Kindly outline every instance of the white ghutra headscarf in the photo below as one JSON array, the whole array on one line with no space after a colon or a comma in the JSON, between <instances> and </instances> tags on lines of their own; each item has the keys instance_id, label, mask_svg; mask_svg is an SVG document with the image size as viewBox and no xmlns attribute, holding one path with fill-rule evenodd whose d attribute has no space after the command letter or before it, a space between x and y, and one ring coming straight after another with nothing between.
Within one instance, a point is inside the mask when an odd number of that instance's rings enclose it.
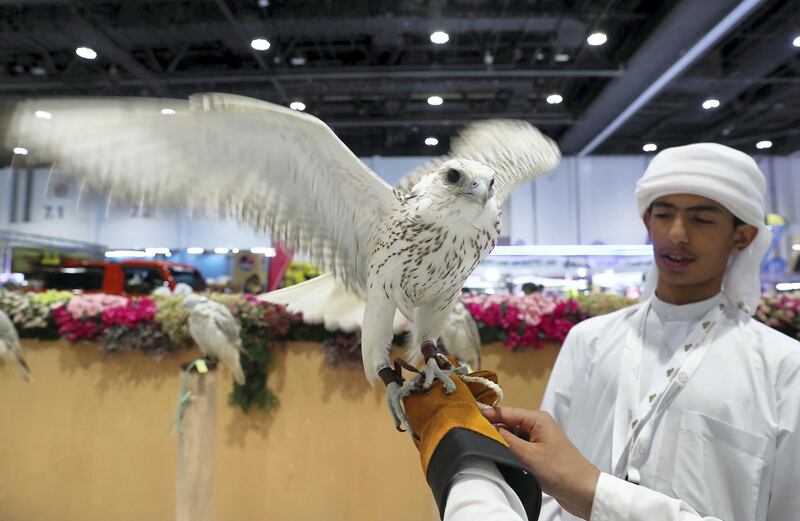
<instances>
[{"instance_id":1,"label":"white ghutra headscarf","mask_svg":"<svg viewBox=\"0 0 800 521\"><path fill-rule=\"evenodd\" d=\"M723 283L723 293L748 314L754 314L761 295L760 276L760 264L771 242L771 233L765 224L764 209L764 198L766 187L765 177L751 157L744 153L723 145L712 143L699 143L666 149L655 156L636 185L635 194L639 212L642 216L657 198L673 194L690 194L706 197L721 204L742 221L758 228L758 235L745 250L731 254ZM642 293L643 300L654 294L658 279L658 269L654 261Z\"/></svg>"}]
</instances>

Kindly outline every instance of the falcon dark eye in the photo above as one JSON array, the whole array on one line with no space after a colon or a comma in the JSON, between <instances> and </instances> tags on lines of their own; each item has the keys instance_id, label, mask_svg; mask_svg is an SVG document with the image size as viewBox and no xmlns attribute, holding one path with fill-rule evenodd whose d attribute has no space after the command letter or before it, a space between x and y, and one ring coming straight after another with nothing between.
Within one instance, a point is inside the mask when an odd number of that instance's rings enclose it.
<instances>
[{"instance_id":1,"label":"falcon dark eye","mask_svg":"<svg viewBox=\"0 0 800 521\"><path fill-rule=\"evenodd\" d=\"M492 189L495 181L493 177L493 180L492 178L489 184L489 188Z\"/></svg>"},{"instance_id":2,"label":"falcon dark eye","mask_svg":"<svg viewBox=\"0 0 800 521\"><path fill-rule=\"evenodd\" d=\"M446 175L447 181L452 184L454 184L458 182L461 178L461 174L458 170L454 169L449 169Z\"/></svg>"}]
</instances>

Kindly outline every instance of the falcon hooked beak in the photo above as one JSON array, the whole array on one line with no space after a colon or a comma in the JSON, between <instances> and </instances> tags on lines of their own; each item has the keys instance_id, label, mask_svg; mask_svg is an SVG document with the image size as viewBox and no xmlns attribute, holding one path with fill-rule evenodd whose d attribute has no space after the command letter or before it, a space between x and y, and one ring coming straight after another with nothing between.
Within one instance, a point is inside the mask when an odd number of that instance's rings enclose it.
<instances>
[{"instance_id":1,"label":"falcon hooked beak","mask_svg":"<svg viewBox=\"0 0 800 521\"><path fill-rule=\"evenodd\" d=\"M487 182L486 180L481 179L472 182L457 193L458 196L463 196L473 200L483 206L492 195L492 190L494 183L494 178Z\"/></svg>"}]
</instances>

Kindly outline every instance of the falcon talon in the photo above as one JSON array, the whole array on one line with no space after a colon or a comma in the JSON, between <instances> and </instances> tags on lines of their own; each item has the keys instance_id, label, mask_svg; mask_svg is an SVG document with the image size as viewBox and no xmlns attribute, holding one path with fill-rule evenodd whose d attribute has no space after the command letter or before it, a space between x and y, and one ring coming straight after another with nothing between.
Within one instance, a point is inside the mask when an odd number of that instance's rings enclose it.
<instances>
[{"instance_id":1,"label":"falcon talon","mask_svg":"<svg viewBox=\"0 0 800 521\"><path fill-rule=\"evenodd\" d=\"M424 370L425 380L422 387L426 390L430 388L436 379L442 381L443 385L443 390L445 394L452 394L455 390L455 384L444 370L440 368L435 358L432 357L427 360L425 369Z\"/></svg>"}]
</instances>

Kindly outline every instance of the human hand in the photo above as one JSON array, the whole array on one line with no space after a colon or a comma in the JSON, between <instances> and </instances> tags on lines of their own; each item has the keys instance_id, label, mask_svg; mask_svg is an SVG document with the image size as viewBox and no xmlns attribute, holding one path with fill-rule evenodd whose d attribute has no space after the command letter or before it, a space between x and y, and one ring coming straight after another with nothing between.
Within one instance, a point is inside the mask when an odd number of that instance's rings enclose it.
<instances>
[{"instance_id":1,"label":"human hand","mask_svg":"<svg viewBox=\"0 0 800 521\"><path fill-rule=\"evenodd\" d=\"M534 411L510 407L488 408L481 412L496 427L511 449L533 472L539 480L543 491L551 496L568 512L583 519L589 520L595 491L600 471L581 455L549 413L538 411Z\"/></svg>"}]
</instances>

